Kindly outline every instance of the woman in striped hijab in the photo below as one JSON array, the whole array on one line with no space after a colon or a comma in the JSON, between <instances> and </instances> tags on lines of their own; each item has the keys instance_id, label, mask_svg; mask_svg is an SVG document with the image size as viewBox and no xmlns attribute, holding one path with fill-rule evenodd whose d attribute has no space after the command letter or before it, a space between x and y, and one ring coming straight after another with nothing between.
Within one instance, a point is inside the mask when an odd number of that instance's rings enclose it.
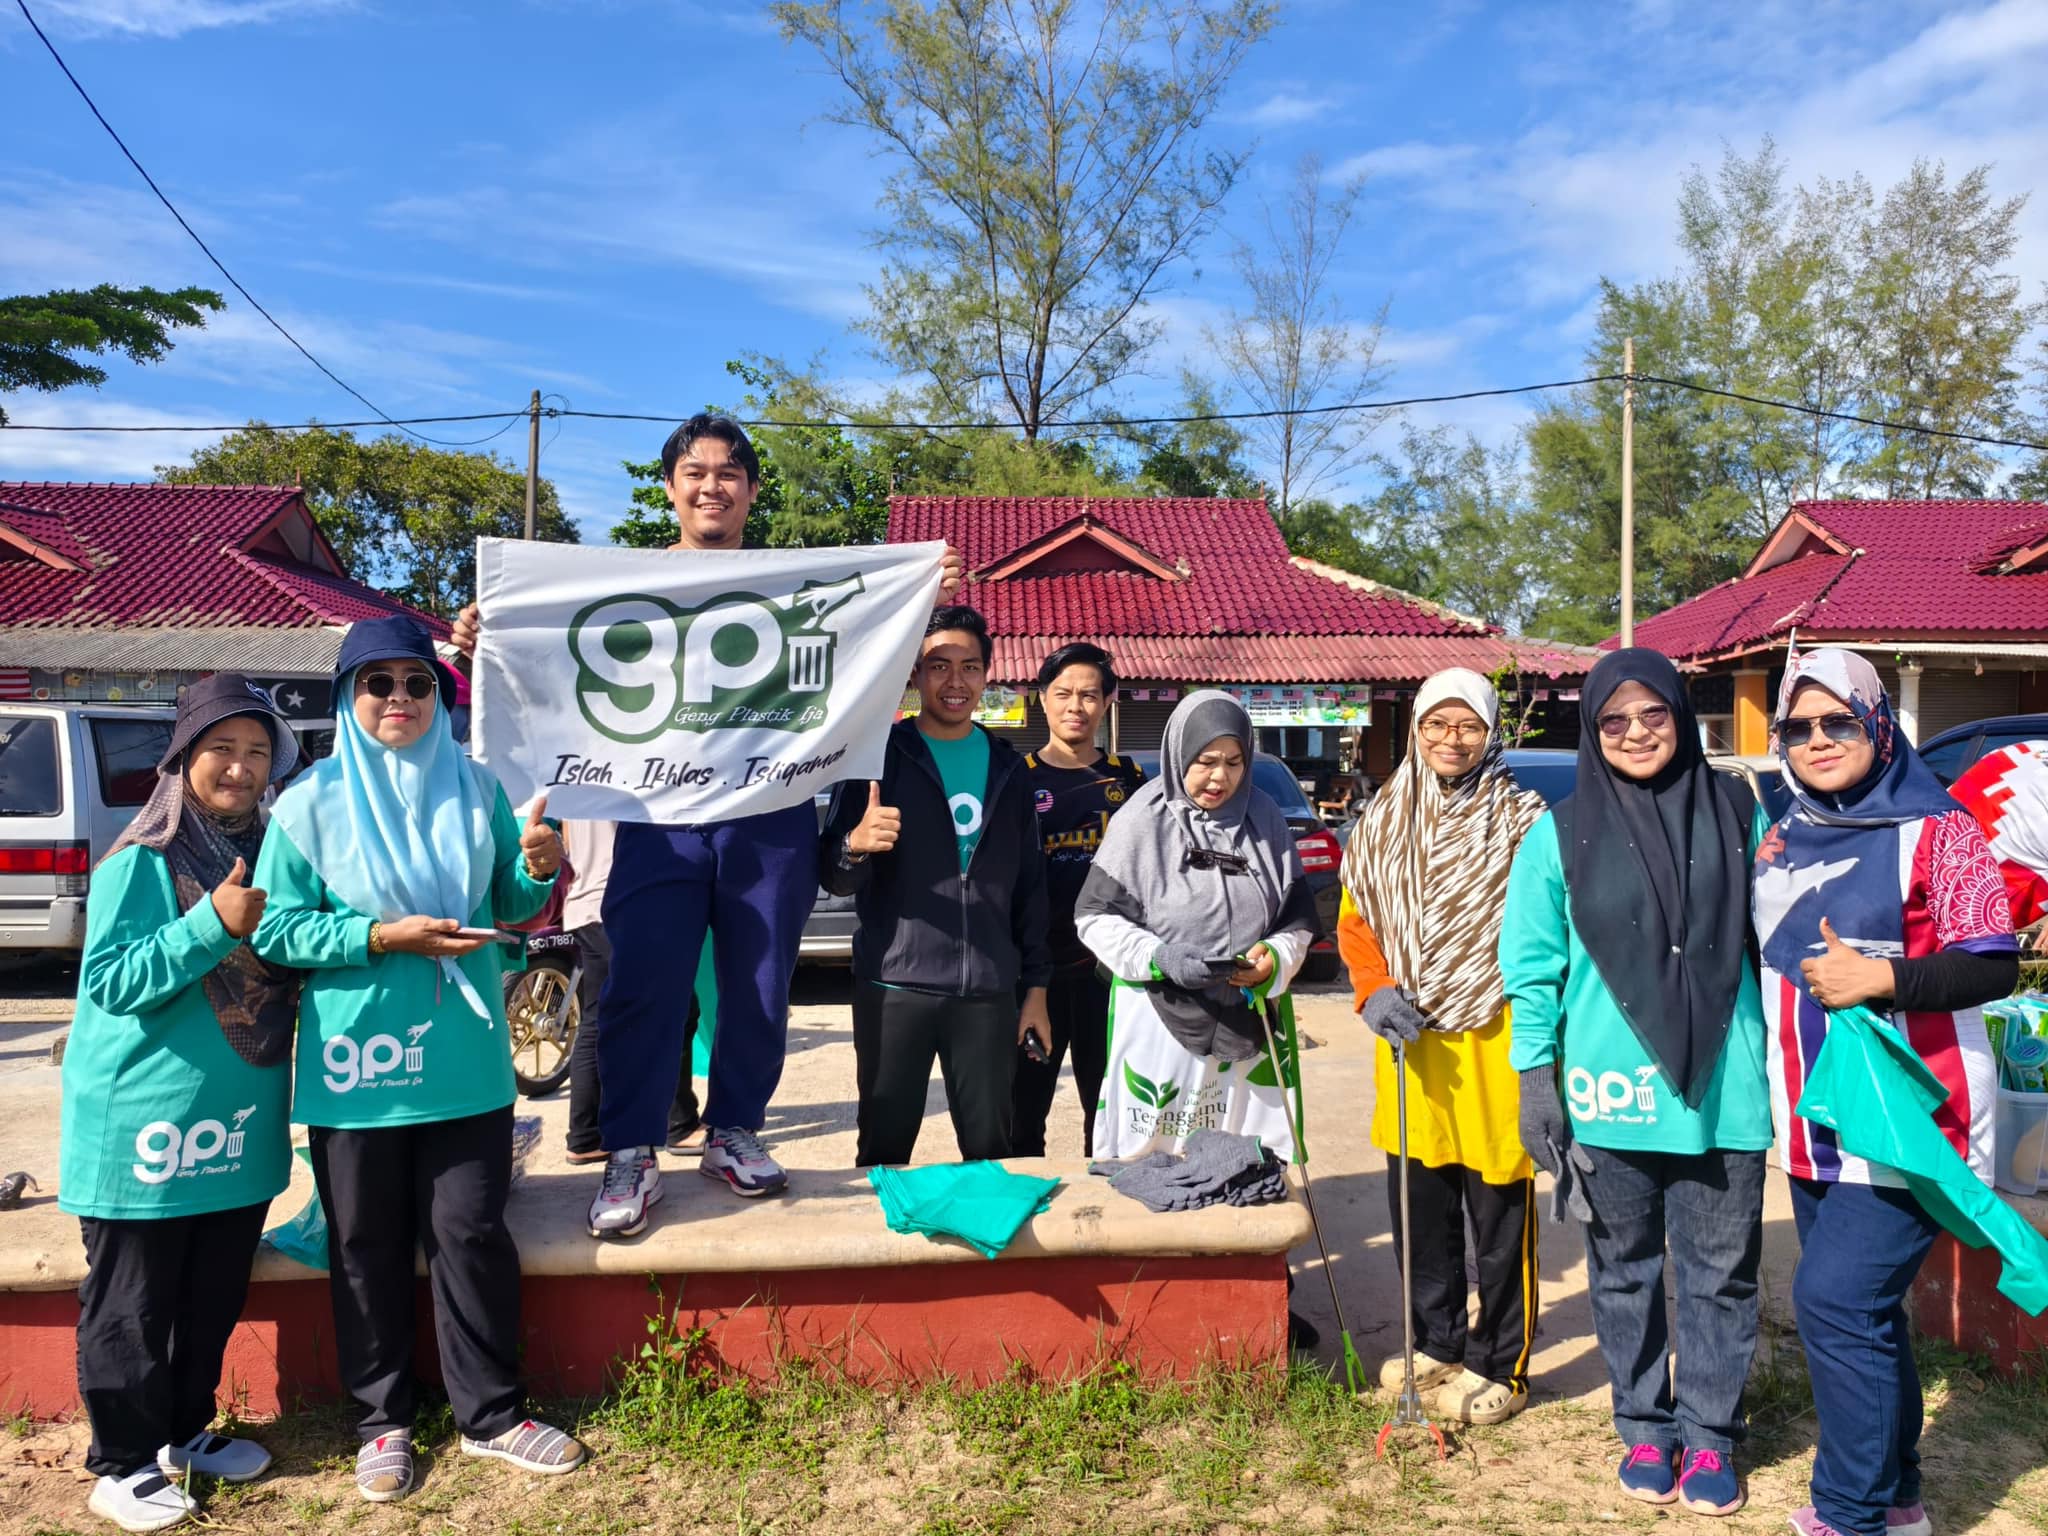
<instances>
[{"instance_id":1,"label":"woman in striped hijab","mask_svg":"<svg viewBox=\"0 0 2048 1536\"><path fill-rule=\"evenodd\" d=\"M1496 944L1513 854L1545 808L1539 796L1517 788L1504 760L1495 689L1478 673L1460 668L1437 673L1420 687L1407 754L1356 825L1343 862L1344 901L1338 936L1362 1017L1378 1036L1372 1143L1391 1157L1398 1149L1394 1040L1404 1041L1409 1105L1409 1193L1417 1383L1444 1419L1500 1423L1527 1404L1527 1368L1537 1309L1532 1169L1518 1137L1518 1079L1508 1060L1510 1038ZM1476 1325L1468 1327L1464 1242L1468 1212L1476 1238L1480 1305ZM1399 1391L1404 1361L1397 1353L1381 1369L1382 1386ZM1401 1180L1388 1178L1392 1229L1399 1243Z\"/></svg>"}]
</instances>

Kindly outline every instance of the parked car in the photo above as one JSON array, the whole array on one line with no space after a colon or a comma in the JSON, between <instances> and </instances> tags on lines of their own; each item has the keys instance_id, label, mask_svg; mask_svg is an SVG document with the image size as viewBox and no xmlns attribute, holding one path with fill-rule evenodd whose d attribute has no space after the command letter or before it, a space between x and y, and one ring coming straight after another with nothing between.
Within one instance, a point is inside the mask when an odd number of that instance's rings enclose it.
<instances>
[{"instance_id":1,"label":"parked car","mask_svg":"<svg viewBox=\"0 0 2048 1536\"><path fill-rule=\"evenodd\" d=\"M81 949L90 872L154 790L157 764L169 745L174 713L172 708L117 705L8 703L0 706L0 949Z\"/></svg>"},{"instance_id":2,"label":"parked car","mask_svg":"<svg viewBox=\"0 0 2048 1536\"><path fill-rule=\"evenodd\" d=\"M813 908L801 934L798 963L850 964L853 935L858 925L853 897L833 895L821 886L816 894ZM821 833L827 816L830 798L828 792L815 795L814 802Z\"/></svg>"},{"instance_id":3,"label":"parked car","mask_svg":"<svg viewBox=\"0 0 2048 1536\"><path fill-rule=\"evenodd\" d=\"M2021 741L2048 740L2048 714L2024 714L1989 718L1955 727L1940 733L1918 748L1920 755L1944 785L1951 785L1984 755Z\"/></svg>"},{"instance_id":4,"label":"parked car","mask_svg":"<svg viewBox=\"0 0 2048 1536\"><path fill-rule=\"evenodd\" d=\"M1781 764L1774 754L1712 755L1708 758L1709 765L1717 770L1742 778L1749 786L1756 799L1772 822L1781 819L1792 806L1792 792L1785 782Z\"/></svg>"},{"instance_id":5,"label":"parked car","mask_svg":"<svg viewBox=\"0 0 2048 1536\"><path fill-rule=\"evenodd\" d=\"M1577 752L1556 749L1536 748L1507 748L1502 755L1519 787L1537 792L1549 806L1572 792L1575 783Z\"/></svg>"},{"instance_id":6,"label":"parked car","mask_svg":"<svg viewBox=\"0 0 2048 1536\"><path fill-rule=\"evenodd\" d=\"M1277 803L1295 836L1297 849L1316 902L1320 930L1300 973L1302 980L1319 983L1333 981L1340 974L1341 963L1334 941L1341 897L1340 873L1343 845L1336 834L1324 826L1292 770L1280 758L1259 751L1252 765L1253 783ZM1159 752L1140 751L1125 754L1138 763L1148 779L1159 773Z\"/></svg>"}]
</instances>

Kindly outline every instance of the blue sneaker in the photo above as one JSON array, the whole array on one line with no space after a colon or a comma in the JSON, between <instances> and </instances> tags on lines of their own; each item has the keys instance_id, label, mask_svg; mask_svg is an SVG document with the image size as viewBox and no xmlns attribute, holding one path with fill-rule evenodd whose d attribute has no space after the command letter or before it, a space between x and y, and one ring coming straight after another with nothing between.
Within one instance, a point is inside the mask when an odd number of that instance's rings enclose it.
<instances>
[{"instance_id":1,"label":"blue sneaker","mask_svg":"<svg viewBox=\"0 0 2048 1536\"><path fill-rule=\"evenodd\" d=\"M1724 1516L1734 1513L1743 1506L1746 1496L1731 1464L1720 1453L1710 1450L1686 1450L1678 1480L1680 1500L1689 1512L1709 1516Z\"/></svg>"},{"instance_id":2,"label":"blue sneaker","mask_svg":"<svg viewBox=\"0 0 2048 1536\"><path fill-rule=\"evenodd\" d=\"M1670 1450L1651 1444L1639 1443L1631 1447L1620 1465L1618 1476L1622 1487L1631 1497L1653 1504L1668 1504L1675 1501L1678 1495Z\"/></svg>"}]
</instances>

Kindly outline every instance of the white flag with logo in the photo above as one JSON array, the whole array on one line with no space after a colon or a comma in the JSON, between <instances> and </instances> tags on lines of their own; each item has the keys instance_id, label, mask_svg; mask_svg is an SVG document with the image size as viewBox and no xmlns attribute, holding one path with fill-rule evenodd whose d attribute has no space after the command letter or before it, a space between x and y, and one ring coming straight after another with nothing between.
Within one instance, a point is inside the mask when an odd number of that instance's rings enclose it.
<instances>
[{"instance_id":1,"label":"white flag with logo","mask_svg":"<svg viewBox=\"0 0 2048 1536\"><path fill-rule=\"evenodd\" d=\"M478 598L484 622L475 661L473 753L499 776L513 805L545 792L551 816L680 824L725 820L798 805L841 779L880 777L886 740L937 594L944 546L939 543L804 550L656 551L479 539Z\"/></svg>"}]
</instances>

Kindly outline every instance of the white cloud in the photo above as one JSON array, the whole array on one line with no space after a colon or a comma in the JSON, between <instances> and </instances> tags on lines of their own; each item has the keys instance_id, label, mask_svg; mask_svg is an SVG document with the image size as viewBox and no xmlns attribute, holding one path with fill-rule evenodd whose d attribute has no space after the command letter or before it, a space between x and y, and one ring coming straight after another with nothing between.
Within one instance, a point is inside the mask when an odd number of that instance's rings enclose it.
<instances>
[{"instance_id":1,"label":"white cloud","mask_svg":"<svg viewBox=\"0 0 2048 1536\"><path fill-rule=\"evenodd\" d=\"M76 35L167 38L198 30L261 24L297 17L353 9L354 0L39 0L40 18Z\"/></svg>"},{"instance_id":2,"label":"white cloud","mask_svg":"<svg viewBox=\"0 0 2048 1536\"><path fill-rule=\"evenodd\" d=\"M1345 158L1329 169L1326 179L1335 182L1346 182L1360 177L1426 180L1451 174L1471 161L1479 152L1474 146L1463 144L1437 144L1409 141L1380 148Z\"/></svg>"},{"instance_id":3,"label":"white cloud","mask_svg":"<svg viewBox=\"0 0 2048 1536\"><path fill-rule=\"evenodd\" d=\"M110 481L154 478L155 465L186 459L197 449L217 442L222 434L212 430L194 432L31 431L0 429L0 477L15 479L64 479ZM234 411L166 411L116 398L72 393L44 397L16 394L8 398L10 420L68 427L123 426L213 426L236 419Z\"/></svg>"},{"instance_id":4,"label":"white cloud","mask_svg":"<svg viewBox=\"0 0 2048 1536\"><path fill-rule=\"evenodd\" d=\"M1328 114L1338 105L1336 98L1326 95L1314 95L1294 90L1278 90L1255 106L1241 111L1226 114L1226 120L1258 127L1291 127L1314 121Z\"/></svg>"}]
</instances>

